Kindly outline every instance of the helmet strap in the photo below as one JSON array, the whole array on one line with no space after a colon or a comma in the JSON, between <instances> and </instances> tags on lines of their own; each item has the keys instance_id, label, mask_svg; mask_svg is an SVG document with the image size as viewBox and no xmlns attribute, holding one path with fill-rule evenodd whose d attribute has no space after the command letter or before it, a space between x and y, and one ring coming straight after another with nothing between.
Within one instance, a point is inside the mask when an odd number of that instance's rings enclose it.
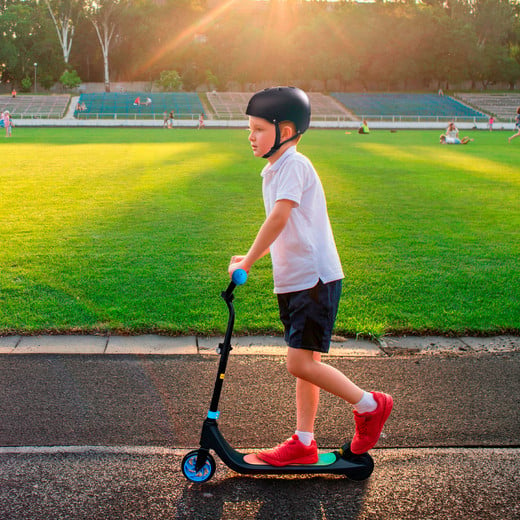
<instances>
[{"instance_id":1,"label":"helmet strap","mask_svg":"<svg viewBox=\"0 0 520 520\"><path fill-rule=\"evenodd\" d=\"M276 132L274 145L272 147L267 153L262 156L264 158L268 158L270 157L285 144L297 138L301 135L298 130L293 136L286 140L280 143L280 129L278 121L274 121L275 127L275 132Z\"/></svg>"}]
</instances>

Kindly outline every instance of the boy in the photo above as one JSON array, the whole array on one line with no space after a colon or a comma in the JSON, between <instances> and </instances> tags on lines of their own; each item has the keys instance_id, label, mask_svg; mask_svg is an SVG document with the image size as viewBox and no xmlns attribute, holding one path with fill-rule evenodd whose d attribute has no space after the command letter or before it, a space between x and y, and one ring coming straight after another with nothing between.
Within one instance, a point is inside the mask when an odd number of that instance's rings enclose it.
<instances>
[{"instance_id":1,"label":"boy","mask_svg":"<svg viewBox=\"0 0 520 520\"><path fill-rule=\"evenodd\" d=\"M266 158L268 163L262 172L264 202L267 216L247 254L243 256L233 256L229 268L230 274L240 267L247 272L258 259L270 252L272 259L274 284L288 348L286 365L289 371L296 379L296 399L297 417L296 432L291 438L273 449L260 452L257 457L272 465L283 466L293 463L305 464L318 462L318 451L314 436L314 425L319 399L320 388L336 395L355 406L356 432L351 444L351 452L358 454L366 452L375 445L392 408L392 397L382 393L366 393L335 368L321 362L321 353L328 352L333 327L339 303L343 273L329 221L323 189L318 176L309 160L296 150L296 145L310 124L310 104L307 95L299 89L292 87L275 87L256 93L249 102L246 113L249 117L249 140L255 156Z\"/></svg>"}]
</instances>

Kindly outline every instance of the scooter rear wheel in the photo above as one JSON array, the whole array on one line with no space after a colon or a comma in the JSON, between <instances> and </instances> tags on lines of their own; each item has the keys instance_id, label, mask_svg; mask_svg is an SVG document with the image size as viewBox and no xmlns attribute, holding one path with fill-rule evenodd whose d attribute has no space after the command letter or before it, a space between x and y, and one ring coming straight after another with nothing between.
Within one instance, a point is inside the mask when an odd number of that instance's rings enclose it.
<instances>
[{"instance_id":1,"label":"scooter rear wheel","mask_svg":"<svg viewBox=\"0 0 520 520\"><path fill-rule=\"evenodd\" d=\"M198 455L198 450L194 450L185 455L182 462L182 470L185 477L192 482L203 483L211 479L215 472L216 468L216 464L214 458L208 452L206 461L202 468L198 471L196 471L196 463Z\"/></svg>"}]
</instances>

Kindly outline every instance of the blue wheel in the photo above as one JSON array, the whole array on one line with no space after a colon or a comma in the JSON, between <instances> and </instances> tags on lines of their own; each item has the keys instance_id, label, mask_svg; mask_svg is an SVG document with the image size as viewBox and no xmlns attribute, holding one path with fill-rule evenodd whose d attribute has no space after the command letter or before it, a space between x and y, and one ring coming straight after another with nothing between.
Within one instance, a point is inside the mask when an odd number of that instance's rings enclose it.
<instances>
[{"instance_id":1,"label":"blue wheel","mask_svg":"<svg viewBox=\"0 0 520 520\"><path fill-rule=\"evenodd\" d=\"M216 468L216 464L214 459L211 454L207 454L205 463L199 471L196 471L196 464L199 450L189 452L183 459L182 464L182 470L185 477L192 482L203 483L211 479L215 472Z\"/></svg>"}]
</instances>

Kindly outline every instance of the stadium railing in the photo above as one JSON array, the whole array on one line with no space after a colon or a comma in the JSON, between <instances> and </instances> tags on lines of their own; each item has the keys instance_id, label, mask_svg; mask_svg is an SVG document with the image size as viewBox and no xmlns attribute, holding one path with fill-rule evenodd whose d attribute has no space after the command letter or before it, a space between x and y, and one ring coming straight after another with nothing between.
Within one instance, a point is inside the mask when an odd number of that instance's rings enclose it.
<instances>
[{"instance_id":1,"label":"stadium railing","mask_svg":"<svg viewBox=\"0 0 520 520\"><path fill-rule=\"evenodd\" d=\"M483 122L488 121L488 116L450 116L428 115L395 115L391 116L387 115L372 115L361 115L360 120L366 119L368 121L404 122L451 122L449 121L458 122Z\"/></svg>"},{"instance_id":2,"label":"stadium railing","mask_svg":"<svg viewBox=\"0 0 520 520\"><path fill-rule=\"evenodd\" d=\"M429 116L421 115L361 115L354 118L341 114L321 114L312 116L311 121L342 122L362 121L364 119L371 121L400 122L448 122L452 121L457 122L483 122L489 119L485 116L476 116L472 117L462 116L439 116L433 115ZM243 113L231 113L227 114L220 114L214 119L224 121L239 120L243 120L247 119Z\"/></svg>"},{"instance_id":3,"label":"stadium railing","mask_svg":"<svg viewBox=\"0 0 520 520\"><path fill-rule=\"evenodd\" d=\"M91 120L116 119L127 120L158 120L163 121L164 117L162 113L145 113L137 114L118 112L80 112L74 116L76 119ZM200 113L177 113L176 111L174 120L198 120Z\"/></svg>"}]
</instances>

